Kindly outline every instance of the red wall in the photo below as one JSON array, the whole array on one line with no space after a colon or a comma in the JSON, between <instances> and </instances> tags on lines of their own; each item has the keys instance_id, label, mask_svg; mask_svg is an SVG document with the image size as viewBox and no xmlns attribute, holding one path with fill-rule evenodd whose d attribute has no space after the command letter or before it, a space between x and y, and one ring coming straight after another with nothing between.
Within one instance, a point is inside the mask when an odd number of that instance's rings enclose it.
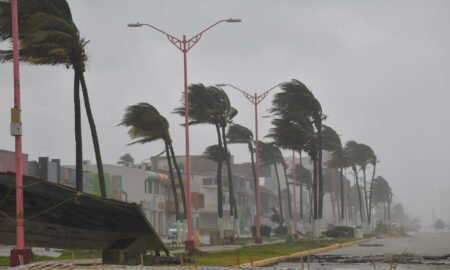
<instances>
[{"instance_id":1,"label":"red wall","mask_svg":"<svg viewBox=\"0 0 450 270\"><path fill-rule=\"evenodd\" d=\"M9 171L14 172L15 172L15 153L13 152L8 151L0 150L0 157L1 169L0 171L5 172ZM23 172L24 174L28 174L28 155L24 154L23 155Z\"/></svg>"}]
</instances>

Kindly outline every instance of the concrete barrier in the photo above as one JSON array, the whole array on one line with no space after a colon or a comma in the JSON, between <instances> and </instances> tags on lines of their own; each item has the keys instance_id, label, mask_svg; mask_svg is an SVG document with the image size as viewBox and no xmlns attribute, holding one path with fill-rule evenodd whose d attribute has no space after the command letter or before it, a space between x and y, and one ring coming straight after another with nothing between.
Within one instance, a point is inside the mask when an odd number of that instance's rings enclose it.
<instances>
[{"instance_id":1,"label":"concrete barrier","mask_svg":"<svg viewBox=\"0 0 450 270\"><path fill-rule=\"evenodd\" d=\"M341 244L336 244L326 247L303 251L291 254L286 256L282 256L274 257L253 262L253 266L265 266L285 261L291 258L299 258L304 257L315 254L324 252L329 251L340 248L345 247L356 244L377 239L374 237L371 238L363 239L349 242ZM252 267L251 263L246 263L240 265L241 268L248 267Z\"/></svg>"}]
</instances>

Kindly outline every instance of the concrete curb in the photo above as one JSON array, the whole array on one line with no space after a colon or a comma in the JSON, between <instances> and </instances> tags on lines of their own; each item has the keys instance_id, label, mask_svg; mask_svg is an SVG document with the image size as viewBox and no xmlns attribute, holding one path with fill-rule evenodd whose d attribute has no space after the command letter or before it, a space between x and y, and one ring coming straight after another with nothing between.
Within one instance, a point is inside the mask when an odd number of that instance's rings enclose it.
<instances>
[{"instance_id":1,"label":"concrete curb","mask_svg":"<svg viewBox=\"0 0 450 270\"><path fill-rule=\"evenodd\" d=\"M284 256L275 257L261 260L253 262L253 265L250 263L241 264L240 267L244 267L259 266L257 267L265 266L284 261L291 258L299 258L314 254L325 252L344 247L350 246L356 244L373 240L376 240L376 236L371 238L363 239L355 241L353 241L341 244L337 244L326 247L299 252Z\"/></svg>"}]
</instances>

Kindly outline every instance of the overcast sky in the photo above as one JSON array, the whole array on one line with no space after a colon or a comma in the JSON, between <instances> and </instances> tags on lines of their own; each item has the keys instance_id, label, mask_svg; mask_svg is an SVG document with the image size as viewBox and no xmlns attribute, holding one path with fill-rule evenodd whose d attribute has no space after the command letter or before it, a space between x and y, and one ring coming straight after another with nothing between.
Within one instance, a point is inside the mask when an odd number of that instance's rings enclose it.
<instances>
[{"instance_id":1,"label":"overcast sky","mask_svg":"<svg viewBox=\"0 0 450 270\"><path fill-rule=\"evenodd\" d=\"M151 23L180 38L185 34L190 37L219 19L232 17L242 19L242 23L221 24L204 34L201 40L188 54L188 82L209 85L223 82L230 83L254 93L260 93L278 83L295 78L309 86L321 103L329 125L342 135L342 141L352 140L371 145L380 161L377 172L390 182L396 195L395 200L404 204L408 212L430 222L433 206L438 214L439 190L449 186L449 172L450 128L448 122L450 94L448 88L450 73L450 1L441 0L365 1L167 1L69 0L74 19L83 36L91 41L87 48L89 60L86 78L104 162L114 164L123 153L130 152L137 163L163 151L163 144L127 146L130 140L124 127L117 127L127 105L148 101L169 119L176 153L184 156L184 130L179 125L184 119L171 113L179 103L183 87L183 55L161 34L149 28L126 28L128 22ZM36 67L21 65L24 152L34 159L43 156L62 159L62 164L73 164L75 157L73 106L73 72L63 67ZM14 150L14 140L9 134L9 108L13 106L12 64L0 64L0 127L0 149ZM201 154L207 146L216 143L215 129L210 126L191 127L191 154ZM253 106L239 93L227 88L233 106L240 110L235 122L254 129ZM89 127L83 110L83 141L84 159L95 160ZM246 146L232 146L231 150L238 162L249 161L249 155ZM270 128L270 118L260 118L260 137L265 136ZM267 115L275 89L260 106L261 117Z\"/></svg>"}]
</instances>

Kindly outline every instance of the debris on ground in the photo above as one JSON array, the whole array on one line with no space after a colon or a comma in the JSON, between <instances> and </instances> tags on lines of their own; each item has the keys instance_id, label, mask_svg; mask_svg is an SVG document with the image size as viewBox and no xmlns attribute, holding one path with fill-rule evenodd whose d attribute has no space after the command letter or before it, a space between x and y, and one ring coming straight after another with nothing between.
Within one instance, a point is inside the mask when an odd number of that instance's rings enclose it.
<instances>
[{"instance_id":1,"label":"debris on ground","mask_svg":"<svg viewBox=\"0 0 450 270\"><path fill-rule=\"evenodd\" d=\"M450 254L442 256L424 256L416 254L404 253L406 254L392 254L386 255L364 256L357 256L335 255L310 255L310 262L323 263L329 263L352 264L371 263L374 261L378 263L390 263L391 259L396 264L415 264L438 265L450 265ZM286 261L294 263L300 262L301 259L297 258L290 258Z\"/></svg>"},{"instance_id":2,"label":"debris on ground","mask_svg":"<svg viewBox=\"0 0 450 270\"><path fill-rule=\"evenodd\" d=\"M375 243L360 243L362 244L358 244L358 246L369 247L373 247L384 246L383 244Z\"/></svg>"}]
</instances>

